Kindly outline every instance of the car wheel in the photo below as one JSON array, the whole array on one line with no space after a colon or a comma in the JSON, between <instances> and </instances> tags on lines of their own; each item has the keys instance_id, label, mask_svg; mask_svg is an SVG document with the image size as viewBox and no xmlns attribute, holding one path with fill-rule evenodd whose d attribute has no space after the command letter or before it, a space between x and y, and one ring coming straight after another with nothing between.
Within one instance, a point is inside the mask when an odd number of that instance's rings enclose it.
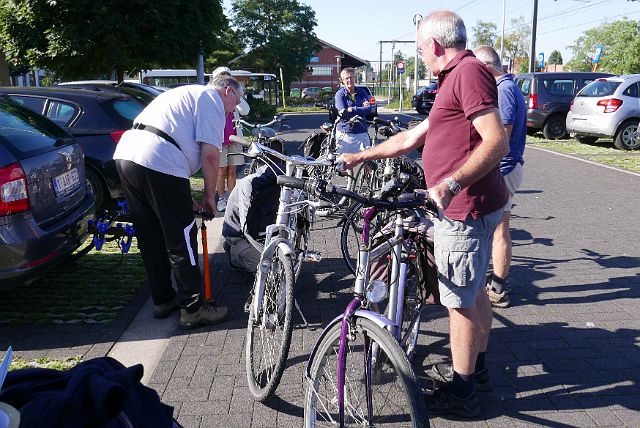
<instances>
[{"instance_id":1,"label":"car wheel","mask_svg":"<svg viewBox=\"0 0 640 428\"><path fill-rule=\"evenodd\" d=\"M581 136L576 136L575 138L579 143L586 144L592 144L596 142L598 138L597 137Z\"/></svg>"},{"instance_id":2,"label":"car wheel","mask_svg":"<svg viewBox=\"0 0 640 428\"><path fill-rule=\"evenodd\" d=\"M555 115L549 118L545 123L542 131L545 138L550 139L560 139L564 137L567 133L566 128L566 119L562 116Z\"/></svg>"},{"instance_id":3,"label":"car wheel","mask_svg":"<svg viewBox=\"0 0 640 428\"><path fill-rule=\"evenodd\" d=\"M95 201L95 211L97 214L101 214L103 210L105 202L106 196L106 190L102 180L97 173L90 168L88 166L85 170L85 174L87 189L87 191L94 195Z\"/></svg>"},{"instance_id":4,"label":"car wheel","mask_svg":"<svg viewBox=\"0 0 640 428\"><path fill-rule=\"evenodd\" d=\"M624 150L636 150L640 149L640 138L638 135L638 120L627 120L621 125L616 134L614 140L614 145L618 148Z\"/></svg>"},{"instance_id":5,"label":"car wheel","mask_svg":"<svg viewBox=\"0 0 640 428\"><path fill-rule=\"evenodd\" d=\"M427 115L428 112L426 110L420 109L416 109L418 113L418 114L423 115Z\"/></svg>"}]
</instances>

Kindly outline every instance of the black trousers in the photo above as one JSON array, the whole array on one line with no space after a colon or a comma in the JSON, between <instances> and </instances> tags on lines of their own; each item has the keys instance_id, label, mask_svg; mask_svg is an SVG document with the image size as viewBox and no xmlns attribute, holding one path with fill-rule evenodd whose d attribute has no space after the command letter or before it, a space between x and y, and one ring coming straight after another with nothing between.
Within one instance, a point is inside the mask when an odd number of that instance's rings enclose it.
<instances>
[{"instance_id":1,"label":"black trousers","mask_svg":"<svg viewBox=\"0 0 640 428\"><path fill-rule=\"evenodd\" d=\"M154 304L166 303L174 299L176 294L171 284L171 272L173 272L177 285L180 305L190 313L196 311L202 303L201 295L202 275L198 262L197 229L193 213L191 192L189 180L158 172L125 160L116 160L116 166L132 218L146 273L149 280Z\"/></svg>"}]
</instances>

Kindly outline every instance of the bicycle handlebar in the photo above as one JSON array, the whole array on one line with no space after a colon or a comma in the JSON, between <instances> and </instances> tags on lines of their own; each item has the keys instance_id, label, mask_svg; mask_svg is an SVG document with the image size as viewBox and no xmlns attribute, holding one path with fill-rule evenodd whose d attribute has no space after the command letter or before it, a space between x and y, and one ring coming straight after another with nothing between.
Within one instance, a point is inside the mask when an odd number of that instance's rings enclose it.
<instances>
[{"instance_id":1,"label":"bicycle handlebar","mask_svg":"<svg viewBox=\"0 0 640 428\"><path fill-rule=\"evenodd\" d=\"M276 115L273 120L265 124L253 124L246 121L242 119L238 119L238 122L248 127L253 128L261 128L270 127L274 125L282 122L282 120L281 116Z\"/></svg>"},{"instance_id":2,"label":"bicycle handlebar","mask_svg":"<svg viewBox=\"0 0 640 428\"><path fill-rule=\"evenodd\" d=\"M435 216L438 216L438 209L435 204L425 193L419 192L414 192L416 199L399 201L401 200L389 200L377 198L368 198L343 188L338 187L334 185L328 185L326 181L322 180L313 180L279 175L277 178L277 184L293 188L304 190L311 194L318 194L321 196L331 194L351 199L361 203L366 206L388 210L424 208Z\"/></svg>"},{"instance_id":3,"label":"bicycle handlebar","mask_svg":"<svg viewBox=\"0 0 640 428\"><path fill-rule=\"evenodd\" d=\"M211 220L215 218L215 214L212 212L210 212L202 210L193 210L194 215L195 217L199 217L203 220Z\"/></svg>"},{"instance_id":4,"label":"bicycle handlebar","mask_svg":"<svg viewBox=\"0 0 640 428\"><path fill-rule=\"evenodd\" d=\"M254 157L270 155L284 161L295 165L310 166L332 166L337 162L334 160L317 160L313 158L294 155L288 156L277 151L269 147L256 142L251 142L241 137L232 135L228 138L232 143L237 143L248 149L256 148L255 152L246 154Z\"/></svg>"}]
</instances>

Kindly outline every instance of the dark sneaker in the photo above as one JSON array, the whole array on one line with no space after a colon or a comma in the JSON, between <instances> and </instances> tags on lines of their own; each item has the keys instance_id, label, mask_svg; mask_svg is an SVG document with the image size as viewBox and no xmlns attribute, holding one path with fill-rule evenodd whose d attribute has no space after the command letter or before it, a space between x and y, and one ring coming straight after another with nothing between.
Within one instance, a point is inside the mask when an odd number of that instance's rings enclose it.
<instances>
[{"instance_id":1,"label":"dark sneaker","mask_svg":"<svg viewBox=\"0 0 640 428\"><path fill-rule=\"evenodd\" d=\"M501 308L505 308L509 307L510 303L509 292L507 289L504 290L500 293L496 293L491 287L487 287L487 294L491 303L493 307Z\"/></svg>"},{"instance_id":2,"label":"dark sneaker","mask_svg":"<svg viewBox=\"0 0 640 428\"><path fill-rule=\"evenodd\" d=\"M510 284L508 279L504 280L500 280L500 282L504 281L504 284L496 284L494 287L495 280L493 276L487 281L486 291L492 306L499 308L505 308L509 307L510 303L509 293L510 291Z\"/></svg>"},{"instance_id":3,"label":"dark sneaker","mask_svg":"<svg viewBox=\"0 0 640 428\"><path fill-rule=\"evenodd\" d=\"M177 296L175 296L174 299L166 303L155 305L153 311L153 316L158 319L162 319L168 317L171 313L179 308L179 301Z\"/></svg>"},{"instance_id":4,"label":"dark sneaker","mask_svg":"<svg viewBox=\"0 0 640 428\"><path fill-rule=\"evenodd\" d=\"M453 368L451 364L445 363L438 363L431 367L429 374L430 377L442 383L450 384L453 379ZM479 392L486 392L491 391L490 379L488 369L487 368L475 373L475 390Z\"/></svg>"},{"instance_id":5,"label":"dark sneaker","mask_svg":"<svg viewBox=\"0 0 640 428\"><path fill-rule=\"evenodd\" d=\"M226 318L228 314L228 310L225 306L215 307L204 302L199 309L193 313L187 313L185 309L181 310L180 323L180 328L189 329L206 325L214 325L223 322Z\"/></svg>"},{"instance_id":6,"label":"dark sneaker","mask_svg":"<svg viewBox=\"0 0 640 428\"><path fill-rule=\"evenodd\" d=\"M455 396L450 390L442 390L441 392L427 398L427 404L430 415L451 415L467 419L477 418L481 413L480 404L476 393L472 392L468 397L463 399Z\"/></svg>"}]
</instances>

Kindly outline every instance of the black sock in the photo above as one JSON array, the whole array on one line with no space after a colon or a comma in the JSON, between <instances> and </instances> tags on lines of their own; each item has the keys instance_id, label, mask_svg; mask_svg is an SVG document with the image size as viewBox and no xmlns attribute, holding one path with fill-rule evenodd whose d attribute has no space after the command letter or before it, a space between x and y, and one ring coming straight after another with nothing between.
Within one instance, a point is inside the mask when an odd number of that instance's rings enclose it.
<instances>
[{"instance_id":1,"label":"black sock","mask_svg":"<svg viewBox=\"0 0 640 428\"><path fill-rule=\"evenodd\" d=\"M485 363L485 356L486 352L480 352L477 357L475 367L475 373L477 373L485 369L486 368Z\"/></svg>"},{"instance_id":2,"label":"black sock","mask_svg":"<svg viewBox=\"0 0 640 428\"><path fill-rule=\"evenodd\" d=\"M503 289L508 289L509 287L509 283L507 279L503 279L498 277L493 274L492 274L490 283L489 284L495 293L502 293Z\"/></svg>"},{"instance_id":3,"label":"black sock","mask_svg":"<svg viewBox=\"0 0 640 428\"><path fill-rule=\"evenodd\" d=\"M465 381L458 373L454 371L454 372L451 390L454 395L459 398L463 399L468 397L474 392L475 386L475 379L474 374L469 375Z\"/></svg>"}]
</instances>

